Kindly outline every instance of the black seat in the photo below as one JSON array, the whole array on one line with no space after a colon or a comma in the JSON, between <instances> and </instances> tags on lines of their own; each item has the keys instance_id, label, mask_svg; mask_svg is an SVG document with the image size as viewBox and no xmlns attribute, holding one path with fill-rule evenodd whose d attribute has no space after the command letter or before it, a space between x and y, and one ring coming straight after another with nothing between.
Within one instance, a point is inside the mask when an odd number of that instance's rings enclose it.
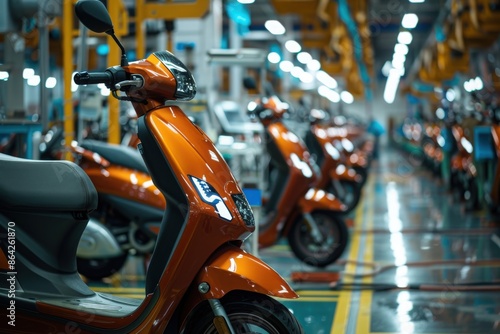
<instances>
[{"instance_id":1,"label":"black seat","mask_svg":"<svg viewBox=\"0 0 500 334\"><path fill-rule=\"evenodd\" d=\"M15 209L38 209L60 211L93 211L97 206L97 191L89 178L80 167L70 161L46 161L22 159L0 153L0 207Z\"/></svg>"},{"instance_id":2,"label":"black seat","mask_svg":"<svg viewBox=\"0 0 500 334\"><path fill-rule=\"evenodd\" d=\"M95 140L83 140L80 145L83 148L96 153L100 155L111 163L137 170L144 173L149 174L149 172L141 155L137 150L127 146L112 144L107 143Z\"/></svg>"}]
</instances>

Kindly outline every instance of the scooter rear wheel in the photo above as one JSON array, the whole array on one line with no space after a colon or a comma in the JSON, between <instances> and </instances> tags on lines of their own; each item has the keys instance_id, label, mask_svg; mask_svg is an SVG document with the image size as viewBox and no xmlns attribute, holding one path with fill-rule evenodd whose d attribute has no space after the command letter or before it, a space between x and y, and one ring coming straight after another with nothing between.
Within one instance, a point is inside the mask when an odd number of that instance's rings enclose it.
<instances>
[{"instance_id":1,"label":"scooter rear wheel","mask_svg":"<svg viewBox=\"0 0 500 334\"><path fill-rule=\"evenodd\" d=\"M316 211L311 214L317 225L321 233L321 242L316 241L311 232L309 225L302 216L298 217L292 225L288 234L289 245L293 252L299 259L307 264L318 267L324 267L333 263L341 256L347 245L348 239L348 230L345 223L335 212L329 211Z\"/></svg>"},{"instance_id":2,"label":"scooter rear wheel","mask_svg":"<svg viewBox=\"0 0 500 334\"><path fill-rule=\"evenodd\" d=\"M115 273L122 268L126 261L129 253L125 253L112 258L98 259L89 259L77 258L77 264L78 272L84 276L89 279L95 280L99 280L103 278L108 277Z\"/></svg>"},{"instance_id":3,"label":"scooter rear wheel","mask_svg":"<svg viewBox=\"0 0 500 334\"><path fill-rule=\"evenodd\" d=\"M233 292L221 299L222 304L236 334L251 334L256 333L279 334L285 333L290 334L303 334L303 330L297 320L285 306L269 296L246 291ZM216 334L218 333L213 323L214 316L208 303L204 303L190 316L187 326L182 332L184 334Z\"/></svg>"}]
</instances>

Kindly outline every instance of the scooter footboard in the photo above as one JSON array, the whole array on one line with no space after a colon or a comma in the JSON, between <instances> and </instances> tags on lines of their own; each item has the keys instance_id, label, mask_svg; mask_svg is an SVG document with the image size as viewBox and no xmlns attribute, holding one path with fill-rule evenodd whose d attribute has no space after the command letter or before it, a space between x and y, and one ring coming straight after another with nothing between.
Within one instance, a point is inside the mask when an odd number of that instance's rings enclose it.
<instances>
[{"instance_id":1,"label":"scooter footboard","mask_svg":"<svg viewBox=\"0 0 500 334\"><path fill-rule=\"evenodd\" d=\"M227 247L220 251L204 268L196 279L199 291L208 284L208 291L202 294L204 299L219 299L229 292L236 290L244 290L269 295L275 297L291 299L298 298L298 296L284 279L273 269L261 260L237 247Z\"/></svg>"}]
</instances>

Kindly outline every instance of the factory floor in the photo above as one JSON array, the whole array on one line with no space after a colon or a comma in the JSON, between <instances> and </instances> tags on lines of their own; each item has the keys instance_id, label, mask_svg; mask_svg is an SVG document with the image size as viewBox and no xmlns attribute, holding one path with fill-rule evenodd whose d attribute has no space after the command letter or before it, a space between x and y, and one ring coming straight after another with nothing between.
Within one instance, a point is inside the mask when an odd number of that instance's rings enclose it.
<instances>
[{"instance_id":1,"label":"factory floor","mask_svg":"<svg viewBox=\"0 0 500 334\"><path fill-rule=\"evenodd\" d=\"M357 208L347 219L352 221L349 246L336 264L321 270L306 266L294 258L285 241L259 252L259 256L286 278L300 295L299 300L281 300L296 316L307 334L345 333L500 333L500 217L492 216L484 211L466 212L462 204L454 202L443 183L397 150L384 150L372 166L368 181L364 187L362 199ZM88 282L95 290L133 298L143 298L144 278L142 260L137 257L131 257L122 272L101 282ZM299 274L303 280L291 280ZM321 271L322 275L310 274Z\"/></svg>"}]
</instances>

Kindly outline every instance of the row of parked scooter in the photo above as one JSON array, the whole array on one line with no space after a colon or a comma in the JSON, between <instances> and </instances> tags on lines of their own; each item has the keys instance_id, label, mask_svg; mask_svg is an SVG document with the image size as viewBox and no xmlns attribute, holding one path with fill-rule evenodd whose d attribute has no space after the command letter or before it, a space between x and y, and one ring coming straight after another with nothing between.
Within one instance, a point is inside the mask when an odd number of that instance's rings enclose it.
<instances>
[{"instance_id":1,"label":"row of parked scooter","mask_svg":"<svg viewBox=\"0 0 500 334\"><path fill-rule=\"evenodd\" d=\"M434 118L426 122L407 122L403 127L403 132L408 140L413 142L421 148L424 164L438 177L443 178L453 195L454 200L464 204L466 210L471 211L486 208L492 212L497 212L500 205L500 167L498 163L500 156L500 109L491 101L487 102L472 93L470 105L459 108L450 104L437 108Z\"/></svg>"},{"instance_id":2,"label":"row of parked scooter","mask_svg":"<svg viewBox=\"0 0 500 334\"><path fill-rule=\"evenodd\" d=\"M268 95L250 103L248 113L256 121L260 121L265 130L261 135L269 157L268 180L263 201L263 216L259 224L259 247L268 247L277 243L282 237L286 237L291 249L298 259L312 266L325 267L335 262L342 254L348 243L348 228L345 218L359 203L371 158L373 141L362 125L335 125L324 110L312 109L307 119L311 124L301 139L283 120L288 105L279 100L277 96L268 91ZM131 128L132 133L126 136L128 145L115 145L87 138L80 143L74 142L70 147L76 162L86 173L98 191L98 208L91 213L89 222L80 241L77 253L78 271L86 277L92 279L101 279L117 272L123 267L130 254L144 256L146 264L152 253L165 209L168 205L163 195L152 181L151 175L137 147L137 133ZM65 150L63 132L60 127L54 127L46 133L40 146L40 158L47 160L62 159Z\"/></svg>"},{"instance_id":3,"label":"row of parked scooter","mask_svg":"<svg viewBox=\"0 0 500 334\"><path fill-rule=\"evenodd\" d=\"M243 243L256 228L251 207L225 161L203 130L191 121L178 106L165 105L165 101L189 101L196 95L196 84L188 68L169 51L154 52L146 59L129 63L124 49L114 34L112 22L105 6L97 0L79 0L75 6L76 16L91 31L110 34L122 50L121 63L102 72L79 72L73 77L77 85L105 84L117 99L131 102L137 114L137 148L113 145L89 140L69 145L77 163L58 160L28 160L0 154L0 229L4 237L1 241L0 274L1 333L42 333L76 331L84 333L242 333L257 332L273 334L304 332L297 319L277 298L291 299L299 297L284 279L263 261L242 250ZM262 246L268 246L286 235L293 251L303 262L320 267L334 262L347 246L348 236L344 215L356 205L333 184L351 183L356 190L366 179L366 171L370 158L370 139L359 129L319 126L314 119L309 138L319 150L312 154L301 140L281 122L286 109L276 96L267 96L256 101L249 112L264 124L267 147L278 175L267 202L259 240ZM122 298L90 290L78 272L92 278L101 278L121 268L131 250L149 256L143 300ZM61 151L61 132L55 129L46 134L41 149L44 159L55 159ZM322 162L320 168L316 167L313 155Z\"/></svg>"}]
</instances>

